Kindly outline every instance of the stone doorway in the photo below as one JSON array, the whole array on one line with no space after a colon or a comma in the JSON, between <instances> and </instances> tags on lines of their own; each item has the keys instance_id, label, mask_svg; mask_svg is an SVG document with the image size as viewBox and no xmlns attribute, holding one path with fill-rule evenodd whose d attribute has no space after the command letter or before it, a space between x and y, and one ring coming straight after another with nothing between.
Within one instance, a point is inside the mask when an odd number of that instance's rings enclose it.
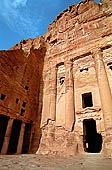
<instances>
[{"instance_id":1,"label":"stone doorway","mask_svg":"<svg viewBox=\"0 0 112 170\"><path fill-rule=\"evenodd\" d=\"M84 151L86 152L93 153L97 153L101 151L102 147L102 138L101 134L98 134L96 128L96 121L93 119L85 119L83 122L83 139Z\"/></svg>"}]
</instances>

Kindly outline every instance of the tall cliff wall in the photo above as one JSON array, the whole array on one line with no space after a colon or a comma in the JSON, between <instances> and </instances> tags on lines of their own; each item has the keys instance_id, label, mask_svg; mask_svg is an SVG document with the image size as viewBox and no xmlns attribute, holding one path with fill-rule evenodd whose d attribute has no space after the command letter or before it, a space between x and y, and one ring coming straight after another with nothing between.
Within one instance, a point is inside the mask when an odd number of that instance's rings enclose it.
<instances>
[{"instance_id":1,"label":"tall cliff wall","mask_svg":"<svg viewBox=\"0 0 112 170\"><path fill-rule=\"evenodd\" d=\"M44 154L74 155L87 151L93 150L93 144L94 146L94 152L102 152L108 155L112 155L111 135L112 123L112 108L111 104L112 100L111 96L112 86L112 80L111 76L112 72L112 0L102 1L98 4L92 0L85 0L77 4L73 5L59 14L48 28L48 30L45 35L33 39L23 40L8 51L6 52L1 52L1 63L0 67L2 76L1 81L1 88L7 79L12 89L12 88L17 89L14 93L8 92L7 94L15 95L17 90L21 88L20 92L28 102L28 109L26 115L28 117L28 121L33 121L32 137L30 151L32 152L36 152L39 146L38 152ZM97 140L98 143L93 142L92 147L88 146L91 142L87 138L87 123L95 124L96 132L93 141ZM28 91L26 94L25 87L28 86ZM4 102L2 106L9 108ZM8 62L9 67L3 67ZM9 89L5 84L4 89ZM11 107L12 110L19 113L19 111L16 111ZM26 120L24 117L18 119ZM13 55L17 50L17 55ZM14 83L12 85L10 80ZM4 57L8 55L8 58ZM98 144L99 148L96 145Z\"/></svg>"}]
</instances>

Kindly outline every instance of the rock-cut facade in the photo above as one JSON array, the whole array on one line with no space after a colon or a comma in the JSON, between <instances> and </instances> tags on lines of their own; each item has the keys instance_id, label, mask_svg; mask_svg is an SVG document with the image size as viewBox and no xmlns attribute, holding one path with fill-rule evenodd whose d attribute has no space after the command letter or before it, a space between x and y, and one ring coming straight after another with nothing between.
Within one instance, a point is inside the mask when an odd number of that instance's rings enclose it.
<instances>
[{"instance_id":1,"label":"rock-cut facade","mask_svg":"<svg viewBox=\"0 0 112 170\"><path fill-rule=\"evenodd\" d=\"M85 152L92 153L100 153L109 157L112 156L112 0L104 0L99 3L97 3L92 0L84 0L78 4L74 4L62 12L56 17L51 25L49 25L48 30L45 34L34 39L23 40L7 51L4 50L0 51L0 154L10 154L33 153L67 156L81 154Z\"/></svg>"}]
</instances>

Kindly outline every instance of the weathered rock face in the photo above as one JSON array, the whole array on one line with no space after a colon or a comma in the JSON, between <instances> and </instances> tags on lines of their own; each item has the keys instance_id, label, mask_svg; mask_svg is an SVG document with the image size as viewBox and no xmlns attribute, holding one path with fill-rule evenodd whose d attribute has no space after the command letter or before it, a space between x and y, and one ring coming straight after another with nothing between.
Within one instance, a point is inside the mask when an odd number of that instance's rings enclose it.
<instances>
[{"instance_id":1,"label":"weathered rock face","mask_svg":"<svg viewBox=\"0 0 112 170\"><path fill-rule=\"evenodd\" d=\"M112 157L112 98L111 94L112 90L112 28L112 0L105 0L98 4L91 0L85 0L77 4L73 5L58 15L54 21L49 27L47 33L43 36L35 39L23 40L8 51L1 51L0 67L1 71L1 93L7 95L7 98L1 102L0 106L2 115L7 115L9 120L6 123L11 119L16 119L28 124L28 123L33 122L30 126L32 130L26 130L25 135L24 135L21 124L20 133L21 138L25 136L23 141L23 152L26 145L28 148L29 152L36 152L44 154L74 155L84 152L101 152ZM4 142L2 139L1 146L1 153L7 153L4 148ZM5 131L8 132L8 127L6 124L6 131L4 128L4 141L7 140ZM20 147L22 143L18 142L17 153L20 153ZM28 141L25 145L25 142L29 135L29 148L28 145ZM11 143L10 141L8 150L11 151ZM24 109L21 102L25 102L25 109ZM25 110L22 116L21 114L21 109ZM19 99L17 103L14 100ZM3 117L0 118L5 121Z\"/></svg>"},{"instance_id":2,"label":"weathered rock face","mask_svg":"<svg viewBox=\"0 0 112 170\"><path fill-rule=\"evenodd\" d=\"M22 49L14 49L7 51L0 51L0 116L1 122L6 122L4 126L1 124L0 132L1 136L1 141L0 145L1 153L5 154L8 153L16 153L18 139L21 135L20 139L24 136L23 149L23 153L32 152L37 150L40 138L40 113L38 113L39 107L41 107L42 103L41 99L39 100L40 91L42 91L42 74L44 57L43 56L45 55L46 47L39 42L40 43L38 47L36 48L32 48L32 47L24 52ZM8 140L6 134L6 141L7 145L3 146L2 145L5 140L5 130L7 133L7 130L9 130L8 135ZM13 132L15 127L16 128L18 132L16 137L16 132ZM10 119L14 120L13 121L11 125L10 124ZM22 127L23 124L27 125L25 126L24 126L22 130ZM14 134L16 139L16 143L14 139ZM35 127L37 127L37 131L35 131ZM17 153L21 153L21 151L17 151ZM36 144L34 146L34 144L36 140ZM24 134L23 131L25 131L25 136ZM36 134L37 132L38 130L38 135ZM31 144L31 140L33 141ZM7 121L4 120L7 119Z\"/></svg>"}]
</instances>

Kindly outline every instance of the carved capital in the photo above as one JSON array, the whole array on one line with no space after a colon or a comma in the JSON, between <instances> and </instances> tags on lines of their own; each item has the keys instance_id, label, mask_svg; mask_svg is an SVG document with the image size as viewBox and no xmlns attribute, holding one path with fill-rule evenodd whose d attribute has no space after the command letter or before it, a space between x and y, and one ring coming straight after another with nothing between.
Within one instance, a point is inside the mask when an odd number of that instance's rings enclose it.
<instances>
[{"instance_id":1,"label":"carved capital","mask_svg":"<svg viewBox=\"0 0 112 170\"><path fill-rule=\"evenodd\" d=\"M71 68L73 64L74 63L70 60L67 60L64 62L65 68Z\"/></svg>"},{"instance_id":2,"label":"carved capital","mask_svg":"<svg viewBox=\"0 0 112 170\"><path fill-rule=\"evenodd\" d=\"M96 61L98 60L102 60L103 56L103 54L101 48L97 47L98 48L93 48L95 49L91 50L92 56Z\"/></svg>"},{"instance_id":3,"label":"carved capital","mask_svg":"<svg viewBox=\"0 0 112 170\"><path fill-rule=\"evenodd\" d=\"M99 47L95 47L97 48L93 48L91 51L92 54L97 54L102 52L101 48Z\"/></svg>"}]
</instances>

